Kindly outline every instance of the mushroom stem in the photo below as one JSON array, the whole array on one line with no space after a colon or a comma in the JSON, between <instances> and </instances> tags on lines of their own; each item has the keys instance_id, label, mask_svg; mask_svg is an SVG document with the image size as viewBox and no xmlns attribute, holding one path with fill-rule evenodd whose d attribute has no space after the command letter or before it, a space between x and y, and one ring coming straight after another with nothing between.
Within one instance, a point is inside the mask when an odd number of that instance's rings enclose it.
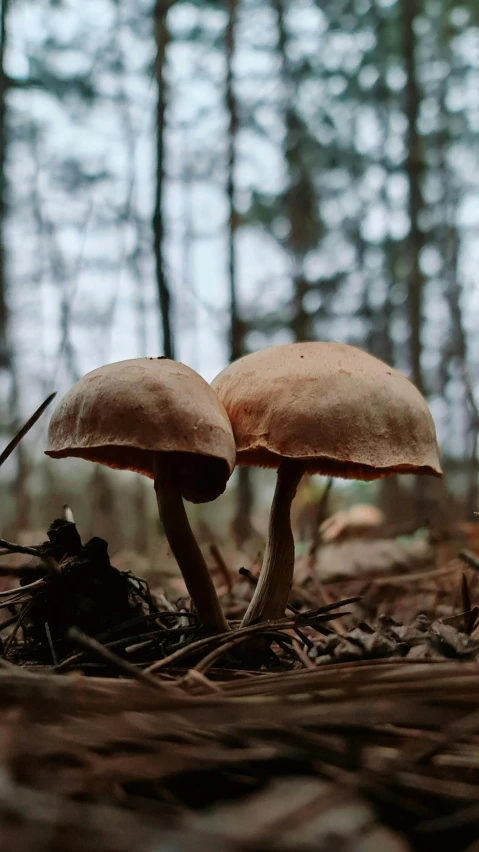
<instances>
[{"instance_id":1,"label":"mushroom stem","mask_svg":"<svg viewBox=\"0 0 479 852\"><path fill-rule=\"evenodd\" d=\"M159 512L165 533L173 554L179 566L189 593L201 622L210 632L221 633L230 629L223 612L205 560L191 529L185 509L173 462L166 454L160 459L155 457L155 475L154 484Z\"/></svg>"},{"instance_id":2,"label":"mushroom stem","mask_svg":"<svg viewBox=\"0 0 479 852\"><path fill-rule=\"evenodd\" d=\"M293 578L295 556L290 514L292 501L296 493L297 487L305 471L305 463L292 459L284 459L279 467L275 492L269 522L268 541L259 580L253 598L243 619L242 626L264 621L275 620L283 616L287 605Z\"/></svg>"}]
</instances>

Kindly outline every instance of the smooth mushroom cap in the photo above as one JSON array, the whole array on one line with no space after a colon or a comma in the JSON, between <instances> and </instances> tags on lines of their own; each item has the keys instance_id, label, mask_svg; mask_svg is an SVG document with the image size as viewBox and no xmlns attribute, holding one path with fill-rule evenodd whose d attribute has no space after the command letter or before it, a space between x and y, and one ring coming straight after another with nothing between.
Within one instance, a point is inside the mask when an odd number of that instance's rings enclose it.
<instances>
[{"instance_id":1,"label":"smooth mushroom cap","mask_svg":"<svg viewBox=\"0 0 479 852\"><path fill-rule=\"evenodd\" d=\"M192 369L175 361L162 358L140 358L110 364L88 373L63 397L53 414L49 428L49 447L46 453L53 458L78 457L114 468L132 470L153 478L153 460L156 453L174 453L183 498L198 503L213 500L223 492L235 465L235 443L229 420L213 389Z\"/></svg>"},{"instance_id":2,"label":"smooth mushroom cap","mask_svg":"<svg viewBox=\"0 0 479 852\"><path fill-rule=\"evenodd\" d=\"M353 346L339 343L312 342L287 344L262 350L239 359L219 374L212 383L231 421L236 440L238 464L277 468L284 457L306 461L308 472L340 477L370 480L399 473L421 473L441 476L441 470L434 423L426 402L418 390L404 375L378 359Z\"/></svg>"}]
</instances>

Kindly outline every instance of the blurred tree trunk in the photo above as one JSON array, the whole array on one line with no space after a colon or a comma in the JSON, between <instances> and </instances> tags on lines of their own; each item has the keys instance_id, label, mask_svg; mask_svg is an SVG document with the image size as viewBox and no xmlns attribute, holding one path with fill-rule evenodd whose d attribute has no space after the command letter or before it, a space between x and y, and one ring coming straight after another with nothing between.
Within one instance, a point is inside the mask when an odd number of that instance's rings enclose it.
<instances>
[{"instance_id":1,"label":"blurred tree trunk","mask_svg":"<svg viewBox=\"0 0 479 852\"><path fill-rule=\"evenodd\" d=\"M235 187L236 149L238 129L238 107L234 87L234 72L233 65L235 53L235 40L238 0L229 0L228 21L225 36L226 68L226 81L225 100L229 118L227 164L227 193L229 212L228 239L228 266L230 309L229 352L229 360L233 362L245 354L245 325L239 314L237 286L236 233L238 223L238 216L235 203ZM250 471L247 467L239 467L237 473L236 508L232 526L237 547L241 548L254 532L251 518L253 507L253 494Z\"/></svg>"},{"instance_id":2,"label":"blurred tree trunk","mask_svg":"<svg viewBox=\"0 0 479 852\"><path fill-rule=\"evenodd\" d=\"M143 255L143 245L142 236L143 224L135 200L136 163L135 158L137 140L126 86L121 86L121 112L123 132L128 155L127 176L128 190L121 217L121 223L134 229L134 243L127 257L128 266L135 284L134 301L136 316L137 349L139 357L146 357L148 350L147 319L147 309L145 297L145 277L142 263ZM142 475L137 475L133 488L132 503L134 523L133 538L133 546L135 551L141 554L149 553L149 532L147 490ZM127 71L127 59L123 45L122 32L124 11L117 3L116 14L117 33L115 39L117 54L117 67L120 78L124 82Z\"/></svg>"},{"instance_id":3,"label":"blurred tree trunk","mask_svg":"<svg viewBox=\"0 0 479 852\"><path fill-rule=\"evenodd\" d=\"M165 141L166 107L167 102L165 73L166 59L166 50L169 39L169 34L167 24L167 12L175 0L157 0L154 12L154 27L157 53L155 65L155 75L158 89L156 113L156 175L155 206L153 218L154 246L154 253L159 304L161 317L164 355L169 358L175 358L172 325L171 295L165 267L164 244L164 213L163 206L165 171Z\"/></svg>"},{"instance_id":4,"label":"blurred tree trunk","mask_svg":"<svg viewBox=\"0 0 479 852\"><path fill-rule=\"evenodd\" d=\"M401 0L403 58L406 72L405 99L405 115L407 124L406 139L406 161L405 165L409 196L408 200L409 232L405 247L409 264L409 273L407 307L410 336L410 357L411 379L421 392L425 392L421 362L422 345L421 340L423 309L424 278L420 265L420 255L423 244L423 235L420 229L420 215L422 207L421 181L423 170L423 162L421 142L418 131L418 122L421 99L417 75L416 50L416 36L414 30L414 22L420 11L420 0Z\"/></svg>"},{"instance_id":5,"label":"blurred tree trunk","mask_svg":"<svg viewBox=\"0 0 479 852\"><path fill-rule=\"evenodd\" d=\"M142 476L138 475L135 484L133 498L134 516L135 520L134 531L134 540L133 545L135 552L145 555L149 553L149 535L148 512L148 498L147 489Z\"/></svg>"},{"instance_id":6,"label":"blurred tree trunk","mask_svg":"<svg viewBox=\"0 0 479 852\"><path fill-rule=\"evenodd\" d=\"M9 6L9 0L2 0L0 10L0 369L11 370L11 352L10 348L7 297L7 286L5 268L4 227L6 211L6 177L5 173L7 146L6 100L8 87L4 66L7 34L6 23Z\"/></svg>"},{"instance_id":7,"label":"blurred tree trunk","mask_svg":"<svg viewBox=\"0 0 479 852\"><path fill-rule=\"evenodd\" d=\"M110 555L121 549L124 545L124 531L118 521L118 515L116 508L115 492L112 486L109 472L99 463L94 469L89 490L90 496L90 526L88 538L98 535L105 539L110 547Z\"/></svg>"},{"instance_id":8,"label":"blurred tree trunk","mask_svg":"<svg viewBox=\"0 0 479 852\"><path fill-rule=\"evenodd\" d=\"M9 422L5 424L12 434L22 426L19 416L19 393L18 378L16 372L9 325L8 295L5 242L5 226L7 211L6 163L8 147L7 96L9 85L4 65L7 42L7 20L10 4L9 0L2 0L0 8L0 370L7 370L10 375L10 386L8 402L9 412L7 416ZM31 504L28 485L30 466L25 444L21 442L16 450L16 458L17 466L15 480L15 515L14 526L16 531L29 527Z\"/></svg>"},{"instance_id":9,"label":"blurred tree trunk","mask_svg":"<svg viewBox=\"0 0 479 852\"><path fill-rule=\"evenodd\" d=\"M293 268L292 270L293 280L292 311L291 326L295 342L309 339L309 318L304 309L304 300L308 287L301 274L302 263L297 251L297 241L304 223L300 222L301 212L299 205L298 189L295 185L298 176L296 158L298 152L299 128L294 106L293 83L291 70L288 58L288 37L285 22L285 7L284 0L272 0L272 4L276 13L278 36L278 48L280 64L280 73L284 97L284 118L285 132L284 155L287 163L289 183L286 200L286 204L290 227L290 234L288 240Z\"/></svg>"},{"instance_id":10,"label":"blurred tree trunk","mask_svg":"<svg viewBox=\"0 0 479 852\"><path fill-rule=\"evenodd\" d=\"M393 171L388 149L391 132L391 93L387 83L388 66L393 48L392 39L395 35L396 26L386 23L383 6L376 0L372 6L374 28L377 34L378 46L378 78L375 91L382 134L381 159L384 171L389 179ZM381 273L384 277L385 287L384 302L376 312L375 348L371 351L378 357L393 365L395 361L392 334L392 324L394 308L391 298L391 291L396 282L396 258L395 247L389 228L382 243L383 260ZM384 180L380 192L380 200L384 208L388 213L388 226L391 213L391 202L387 191L388 181Z\"/></svg>"},{"instance_id":11,"label":"blurred tree trunk","mask_svg":"<svg viewBox=\"0 0 479 852\"><path fill-rule=\"evenodd\" d=\"M235 34L238 0L229 0L229 16L225 36L226 64L226 84L225 99L229 118L228 135L227 168L227 193L229 213L228 240L228 266L230 309L230 362L240 358L244 353L244 326L239 317L237 291L236 235L238 219L235 203L235 186L236 148L238 129L238 110L234 87L234 74L233 65L235 50Z\"/></svg>"},{"instance_id":12,"label":"blurred tree trunk","mask_svg":"<svg viewBox=\"0 0 479 852\"><path fill-rule=\"evenodd\" d=\"M446 269L446 296L448 303L452 328L452 337L450 354L459 364L468 413L469 449L469 463L467 473L466 504L466 514L469 519L474 520L474 514L478 509L478 498L479 492L478 483L479 473L478 450L479 428L479 411L473 385L469 375L468 364L468 343L463 321L461 305L462 292L461 291L459 262L460 250L459 235L455 224L457 204L457 199L455 204L451 205L450 210L449 224L446 224L442 242Z\"/></svg>"},{"instance_id":13,"label":"blurred tree trunk","mask_svg":"<svg viewBox=\"0 0 479 852\"><path fill-rule=\"evenodd\" d=\"M273 9L276 13L281 84L284 95L283 119L285 130L284 155L288 173L288 188L284 199L286 215L289 221L290 230L285 242L289 251L292 267L292 316L290 325L295 341L307 341L315 338L311 317L305 309L305 297L312 288L304 273L304 258L306 253L316 245L319 238L320 225L318 213L318 199L313 185L311 172L303 161L302 152L302 143L308 132L296 110L295 70L289 57L288 44L288 35L285 19L287 8L286 0L271 0Z\"/></svg>"},{"instance_id":14,"label":"blurred tree trunk","mask_svg":"<svg viewBox=\"0 0 479 852\"><path fill-rule=\"evenodd\" d=\"M382 143L381 158L384 171L388 178L392 174L391 160L388 154L388 143L390 139L391 95L387 82L387 73L390 56L393 49L391 42L395 36L396 28L385 20L384 7L376 0L372 6L373 21L378 41L378 78L375 92L382 131ZM393 366L395 362L394 347L391 333L394 309L391 297L391 291L396 282L396 249L388 230L382 245L383 260L381 272L385 280L385 293L383 305L375 312L375 327L373 334L375 344L371 352ZM385 477L380 482L380 503L388 522L398 522L402 521L410 495L400 486L399 477ZM387 189L387 182L384 181L380 193L380 201L389 214L391 205Z\"/></svg>"},{"instance_id":15,"label":"blurred tree trunk","mask_svg":"<svg viewBox=\"0 0 479 852\"><path fill-rule=\"evenodd\" d=\"M422 344L421 338L423 315L424 278L420 265L420 255L424 240L420 227L420 215L422 207L421 179L423 172L423 159L421 142L418 131L418 123L421 98L417 75L415 21L420 11L420 0L401 0L400 7L402 30L402 46L406 77L404 110L407 124L406 137L406 156L405 167L408 186L408 201L409 233L404 246L408 264L407 317L409 328L409 355L411 379L420 391L424 394L424 382L421 364ZM414 497L417 516L422 520L427 521L427 484L424 477L418 476L415 480Z\"/></svg>"},{"instance_id":16,"label":"blurred tree trunk","mask_svg":"<svg viewBox=\"0 0 479 852\"><path fill-rule=\"evenodd\" d=\"M16 449L17 459L17 465L15 481L15 498L16 502L15 519L15 535L21 530L29 529L31 525L31 516L32 502L30 494L30 480L31 465L29 455L25 446L20 443ZM21 426L19 419L15 424L15 428Z\"/></svg>"},{"instance_id":17,"label":"blurred tree trunk","mask_svg":"<svg viewBox=\"0 0 479 852\"><path fill-rule=\"evenodd\" d=\"M440 114L440 125L437 135L438 159L438 174L443 188L442 219L439 229L438 242L442 255L444 278L445 297L448 305L451 327L450 337L442 352L443 363L441 373L447 383L451 361L456 362L459 368L464 391L468 433L467 448L469 455L469 464L467 470L466 503L466 515L470 520L474 520L474 513L478 508L478 489L479 467L478 461L479 413L474 386L469 374L469 350L468 339L464 323L462 303L463 297L460 264L461 237L457 222L460 195L450 163L449 158L455 139L452 130L453 126L447 103L447 90L449 75L444 75L439 85L438 99ZM444 16L439 38L440 57L453 72L454 58L450 43L456 35L448 17ZM471 148L475 144L471 138Z\"/></svg>"}]
</instances>

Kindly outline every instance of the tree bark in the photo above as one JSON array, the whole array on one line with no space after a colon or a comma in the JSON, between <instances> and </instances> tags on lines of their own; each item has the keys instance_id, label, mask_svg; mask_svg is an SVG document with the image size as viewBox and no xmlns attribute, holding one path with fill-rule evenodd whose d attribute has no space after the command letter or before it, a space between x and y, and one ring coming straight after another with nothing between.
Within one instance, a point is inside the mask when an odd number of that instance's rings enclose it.
<instances>
[{"instance_id":1,"label":"tree bark","mask_svg":"<svg viewBox=\"0 0 479 852\"><path fill-rule=\"evenodd\" d=\"M289 184L284 200L290 231L286 242L292 265L292 317L290 325L295 341L306 341L315 338L310 316L305 309L305 297L312 287L304 275L304 255L316 244L318 215L317 210L318 201L315 190L312 185L310 170L302 163L301 142L305 129L295 107L296 96L294 82L294 72L288 57L288 35L285 20L285 0L272 0L272 6L276 15L281 82L284 94L284 121L285 131L284 154L288 170Z\"/></svg>"},{"instance_id":2,"label":"tree bark","mask_svg":"<svg viewBox=\"0 0 479 852\"><path fill-rule=\"evenodd\" d=\"M230 363L245 355L245 326L240 316L238 304L236 251L236 234L238 223L238 216L235 203L236 146L239 123L237 102L234 86L234 71L233 66L235 51L235 38L238 0L229 0L229 14L225 37L226 69L226 79L225 100L229 118L227 162L227 193L229 213L228 226L228 270L230 305L229 358ZM247 467L239 467L237 474L236 505L235 515L232 526L237 546L241 548L254 532L251 516L253 508L253 495L250 471Z\"/></svg>"},{"instance_id":3,"label":"tree bark","mask_svg":"<svg viewBox=\"0 0 479 852\"><path fill-rule=\"evenodd\" d=\"M167 23L167 13L172 4L172 0L158 0L155 6L154 17L155 37L157 49L157 55L155 65L155 75L158 89L156 115L156 175L155 206L153 218L154 250L156 277L162 328L163 348L165 356L169 358L175 358L172 324L172 316L171 295L165 267L164 246L164 214L163 205L165 174L165 140L166 108L167 102L165 72L166 60L166 50L169 39Z\"/></svg>"},{"instance_id":4,"label":"tree bark","mask_svg":"<svg viewBox=\"0 0 479 852\"><path fill-rule=\"evenodd\" d=\"M447 77L440 83L439 104L441 119L441 126L437 136L438 158L438 175L444 190L444 196L442 208L442 222L437 242L443 256L445 296L448 306L451 324L450 338L443 357L448 366L452 359L459 365L468 419L468 436L466 447L469 457L466 492L466 517L474 520L474 513L478 508L478 477L479 473L478 454L479 426L479 410L473 383L469 374L469 341L464 323L462 303L463 295L460 264L461 238L457 223L457 211L460 199L460 192L455 183L455 177L449 165L448 155L454 143L454 137L451 133L451 122L447 104ZM455 34L448 23L444 21L441 37L442 58L451 67L454 61L450 43Z\"/></svg>"},{"instance_id":5,"label":"tree bark","mask_svg":"<svg viewBox=\"0 0 479 852\"><path fill-rule=\"evenodd\" d=\"M238 360L244 353L244 329L238 313L237 287L236 240L236 234L238 219L235 203L235 197L236 142L238 130L238 114L237 103L234 88L234 76L233 65L235 49L235 31L238 0L229 0L229 14L225 37L226 65L226 83L225 100L229 118L227 164L227 193L229 213L228 228L228 268L230 307L230 328L229 337L230 361Z\"/></svg>"},{"instance_id":6,"label":"tree bark","mask_svg":"<svg viewBox=\"0 0 479 852\"><path fill-rule=\"evenodd\" d=\"M408 183L408 211L410 223L409 234L406 243L406 250L410 265L408 288L407 306L410 335L409 349L411 374L412 380L420 391L424 393L424 383L421 362L422 347L421 340L423 309L424 277L420 267L420 254L424 241L419 222L422 205L421 183L423 164L421 142L418 131L418 121L421 97L417 78L416 59L416 38L414 30L414 21L420 10L418 0L401 0L402 33L403 41L403 55L406 75L405 98L405 114L407 123L406 140L406 161L405 166Z\"/></svg>"},{"instance_id":7,"label":"tree bark","mask_svg":"<svg viewBox=\"0 0 479 852\"><path fill-rule=\"evenodd\" d=\"M6 213L6 176L5 172L6 166L7 142L7 107L6 100L8 88L8 82L4 68L7 34L6 24L9 7L9 0L2 0L0 8L0 369L11 370L12 359L9 336L9 322L7 298L7 286L5 266L4 228Z\"/></svg>"}]
</instances>

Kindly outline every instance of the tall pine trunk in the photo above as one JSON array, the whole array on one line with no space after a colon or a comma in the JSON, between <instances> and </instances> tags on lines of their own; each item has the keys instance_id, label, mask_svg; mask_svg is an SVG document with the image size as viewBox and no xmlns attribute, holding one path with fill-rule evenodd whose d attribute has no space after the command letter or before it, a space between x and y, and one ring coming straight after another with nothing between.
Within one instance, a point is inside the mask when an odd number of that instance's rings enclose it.
<instances>
[{"instance_id":1,"label":"tall pine trunk","mask_svg":"<svg viewBox=\"0 0 479 852\"><path fill-rule=\"evenodd\" d=\"M283 117L285 135L284 142L284 154L288 175L288 188L284 199L285 205L285 213L289 221L290 231L286 243L292 267L292 316L290 324L294 339L298 341L311 340L314 336L311 318L305 309L305 298L310 290L310 285L304 274L304 256L317 243L318 201L309 170L302 160L302 137L305 132L305 128L296 108L296 95L294 81L294 72L289 56L286 17L287 5L286 0L271 0L273 9L276 15L278 52L280 69L280 77L284 100Z\"/></svg>"},{"instance_id":2,"label":"tall pine trunk","mask_svg":"<svg viewBox=\"0 0 479 852\"><path fill-rule=\"evenodd\" d=\"M422 146L418 131L418 122L421 98L417 75L416 50L416 37L414 29L414 22L420 11L419 0L401 0L400 9L402 28L402 48L406 77L404 110L406 119L406 158L405 167L408 186L408 201L409 233L405 243L406 258L409 264L407 294L407 317L409 328L409 358L411 379L420 391L424 394L424 382L421 364L422 346L421 337L423 318L424 278L420 265L420 255L424 242L423 235L420 229L420 215L422 207L421 181L423 170ZM419 519L424 521L428 520L427 485L424 477L415 477L414 497L416 513Z\"/></svg>"},{"instance_id":3,"label":"tall pine trunk","mask_svg":"<svg viewBox=\"0 0 479 852\"><path fill-rule=\"evenodd\" d=\"M164 246L164 212L163 208L165 173L165 139L166 107L167 103L165 70L166 62L166 50L169 39L167 23L167 13L172 4L172 0L157 0L154 15L154 24L157 53L155 67L155 74L157 85L156 129L156 173L155 206L153 220L155 269L162 328L164 355L169 358L175 358L171 313L172 315L171 296L165 267Z\"/></svg>"},{"instance_id":4,"label":"tall pine trunk","mask_svg":"<svg viewBox=\"0 0 479 852\"><path fill-rule=\"evenodd\" d=\"M0 371L5 370L9 373L10 387L7 403L9 412L3 425L12 433L21 427L19 408L19 388L15 365L9 322L7 269L5 243L5 225L7 213L7 197L6 164L8 145L8 125L7 104L8 80L5 71L5 55L7 43L7 21L11 0L1 0L0 13ZM20 443L16 450L15 503L14 533L29 526L31 504L29 490L29 482L30 464L28 454L24 443Z\"/></svg>"},{"instance_id":5,"label":"tall pine trunk","mask_svg":"<svg viewBox=\"0 0 479 852\"><path fill-rule=\"evenodd\" d=\"M448 77L443 77L439 86L439 105L441 117L441 125L437 135L438 158L437 163L437 173L443 188L442 221L437 242L441 249L443 258L445 295L449 311L451 327L450 331L451 339L443 358L450 362L453 358L459 367L464 390L468 437L466 444L468 450L467 479L465 498L466 517L473 520L478 507L478 483L479 467L478 463L479 411L473 382L469 373L469 343L463 315L463 292L460 263L461 251L461 237L457 222L457 212L460 201L460 194L450 163L450 152L454 145L454 136L451 132L451 118L447 104L447 91ZM440 44L441 58L452 68L454 59L451 42L456 35L447 18L443 18L443 26L440 35Z\"/></svg>"},{"instance_id":6,"label":"tall pine trunk","mask_svg":"<svg viewBox=\"0 0 479 852\"><path fill-rule=\"evenodd\" d=\"M422 146L418 131L418 122L421 99L417 76L416 57L416 36L414 30L414 22L420 11L418 0L401 0L403 58L406 74L405 97L405 115L407 124L406 139L406 161L405 166L408 185L408 199L409 233L406 243L406 250L409 263L409 273L407 307L410 336L409 349L411 378L420 391L424 393L424 383L421 365L421 356L422 350L421 337L423 313L424 278L420 265L420 255L423 244L423 235L420 229L420 215L422 207L421 181L423 170Z\"/></svg>"},{"instance_id":7,"label":"tall pine trunk","mask_svg":"<svg viewBox=\"0 0 479 852\"><path fill-rule=\"evenodd\" d=\"M229 118L227 162L227 193L229 213L228 222L228 268L230 311L229 346L229 358L231 362L245 355L245 326L239 314L237 284L236 235L238 216L235 204L235 186L236 152L238 128L238 107L234 87L234 72L233 65L235 53L235 41L238 5L238 0L229 0L228 21L225 36L226 72L225 100ZM250 472L247 467L239 467L237 474L236 505L233 530L237 546L241 548L254 532L251 517L253 506L253 493Z\"/></svg>"},{"instance_id":8,"label":"tall pine trunk","mask_svg":"<svg viewBox=\"0 0 479 852\"><path fill-rule=\"evenodd\" d=\"M6 178L7 128L7 107L6 102L8 86L4 66L7 35L6 24L9 6L9 0L2 0L0 8L0 370L10 370L12 362L9 335L9 321L7 299L7 287L5 265L4 230L6 211Z\"/></svg>"}]
</instances>

